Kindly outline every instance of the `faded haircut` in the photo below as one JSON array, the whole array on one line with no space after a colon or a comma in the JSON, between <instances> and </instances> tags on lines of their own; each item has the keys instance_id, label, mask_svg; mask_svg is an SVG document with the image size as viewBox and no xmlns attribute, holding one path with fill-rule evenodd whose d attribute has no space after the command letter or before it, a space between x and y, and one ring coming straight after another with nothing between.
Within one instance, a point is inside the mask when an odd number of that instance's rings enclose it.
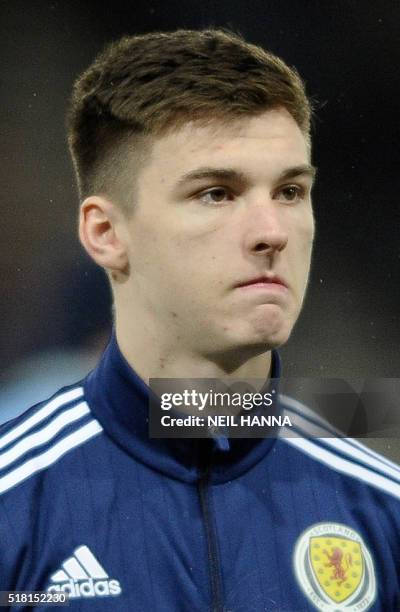
<instances>
[{"instance_id":1,"label":"faded haircut","mask_svg":"<svg viewBox=\"0 0 400 612\"><path fill-rule=\"evenodd\" d=\"M158 32L125 37L107 46L98 56L93 63L75 82L67 116L68 141L76 173L80 199L94 194L107 196L129 210L134 199L135 177L144 160L151 140L181 127L190 120L207 123L214 121L225 122L247 116L255 116L273 108L283 107L290 113L308 140L310 136L311 104L305 92L304 84L295 69L288 66L280 58L258 46L246 42L240 35L221 29L193 30L180 30L172 32Z\"/></svg>"}]
</instances>

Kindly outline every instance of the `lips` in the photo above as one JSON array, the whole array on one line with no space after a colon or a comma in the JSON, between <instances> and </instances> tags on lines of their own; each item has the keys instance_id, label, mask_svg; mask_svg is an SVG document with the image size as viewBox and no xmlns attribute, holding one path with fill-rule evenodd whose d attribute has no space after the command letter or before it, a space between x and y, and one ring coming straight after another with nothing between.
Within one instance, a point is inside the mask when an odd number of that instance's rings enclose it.
<instances>
[{"instance_id":1,"label":"lips","mask_svg":"<svg viewBox=\"0 0 400 612\"><path fill-rule=\"evenodd\" d=\"M235 287L245 287L255 285L264 285L275 284L280 285L288 289L287 283L280 277L276 275L270 276L264 275L262 276L254 277L239 283Z\"/></svg>"}]
</instances>

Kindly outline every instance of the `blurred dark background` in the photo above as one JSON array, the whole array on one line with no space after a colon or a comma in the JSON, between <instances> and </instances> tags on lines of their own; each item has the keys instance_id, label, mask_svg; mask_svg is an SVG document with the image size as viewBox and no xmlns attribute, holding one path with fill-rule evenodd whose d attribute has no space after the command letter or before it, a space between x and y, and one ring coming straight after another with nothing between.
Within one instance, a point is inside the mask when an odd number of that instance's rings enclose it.
<instances>
[{"instance_id":1,"label":"blurred dark background","mask_svg":"<svg viewBox=\"0 0 400 612\"><path fill-rule=\"evenodd\" d=\"M286 376L399 377L400 305L400 205L397 191L399 159L400 31L400 3L386 0L379 3L351 0L316 1L238 0L177 0L93 2L4 0L0 2L1 54L1 223L1 303L0 383L5 388L15 378L21 363L36 359L38 355L90 348L94 359L106 340L110 324L110 298L105 278L85 257L76 236L78 202L71 164L65 142L64 115L73 80L92 60L104 44L124 34L189 27L225 26L240 32L250 41L264 45L298 68L317 104L313 158L320 171L314 194L317 233L312 274L304 311L288 346L281 349Z\"/></svg>"}]
</instances>

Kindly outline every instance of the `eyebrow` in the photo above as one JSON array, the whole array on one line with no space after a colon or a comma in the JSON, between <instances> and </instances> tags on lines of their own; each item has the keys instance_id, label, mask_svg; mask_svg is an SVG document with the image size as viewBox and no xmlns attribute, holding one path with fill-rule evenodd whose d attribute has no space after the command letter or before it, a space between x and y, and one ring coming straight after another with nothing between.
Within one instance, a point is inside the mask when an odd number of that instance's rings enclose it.
<instances>
[{"instance_id":1,"label":"eyebrow","mask_svg":"<svg viewBox=\"0 0 400 612\"><path fill-rule=\"evenodd\" d=\"M190 182L208 179L227 180L242 183L246 181L246 175L242 172L229 168L202 167L184 174L178 181L178 187ZM278 180L284 180L306 175L307 176L314 180L317 172L317 168L310 164L305 164L297 166L290 167L282 171L278 177Z\"/></svg>"},{"instance_id":2,"label":"eyebrow","mask_svg":"<svg viewBox=\"0 0 400 612\"><path fill-rule=\"evenodd\" d=\"M292 167L285 170L280 174L279 178L280 180L293 178L298 176L303 175L309 176L314 181L317 173L317 168L310 164L305 164L298 166Z\"/></svg>"}]
</instances>

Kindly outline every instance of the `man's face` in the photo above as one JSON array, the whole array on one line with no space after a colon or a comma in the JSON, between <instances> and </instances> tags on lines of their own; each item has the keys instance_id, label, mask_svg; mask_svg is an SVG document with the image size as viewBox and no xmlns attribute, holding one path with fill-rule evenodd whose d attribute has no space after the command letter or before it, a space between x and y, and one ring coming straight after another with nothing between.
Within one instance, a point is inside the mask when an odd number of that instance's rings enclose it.
<instances>
[{"instance_id":1,"label":"man's face","mask_svg":"<svg viewBox=\"0 0 400 612\"><path fill-rule=\"evenodd\" d=\"M162 343L184 346L189 351L207 356L241 350L248 356L255 355L286 342L300 311L308 278L314 230L314 223L310 196L312 173L306 139L287 110L279 109L266 112L260 116L235 120L228 127L216 122L207 126L192 123L155 141L148 162L139 173L137 203L126 228L130 273L127 283L128 299L123 302L136 319L142 317Z\"/></svg>"}]
</instances>

